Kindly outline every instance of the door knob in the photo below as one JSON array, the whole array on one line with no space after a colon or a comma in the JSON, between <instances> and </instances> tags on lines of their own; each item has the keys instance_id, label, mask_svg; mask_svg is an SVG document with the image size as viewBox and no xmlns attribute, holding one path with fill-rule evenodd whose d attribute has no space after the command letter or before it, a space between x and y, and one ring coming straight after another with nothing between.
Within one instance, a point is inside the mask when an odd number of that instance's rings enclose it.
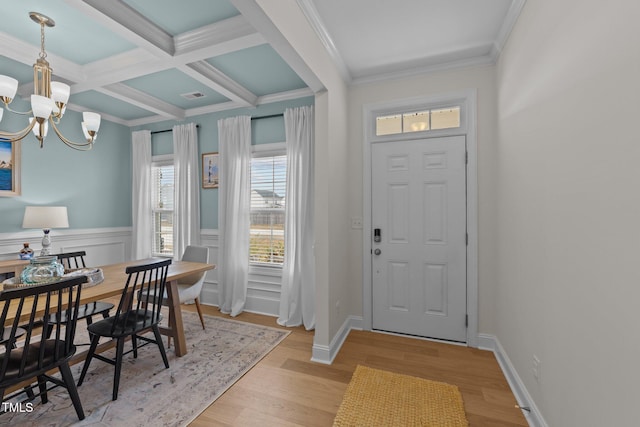
<instances>
[{"instance_id":1,"label":"door knob","mask_svg":"<svg viewBox=\"0 0 640 427\"><path fill-rule=\"evenodd\" d=\"M374 254L376 255L380 255L381 254L381 250L378 248L374 250Z\"/></svg>"}]
</instances>

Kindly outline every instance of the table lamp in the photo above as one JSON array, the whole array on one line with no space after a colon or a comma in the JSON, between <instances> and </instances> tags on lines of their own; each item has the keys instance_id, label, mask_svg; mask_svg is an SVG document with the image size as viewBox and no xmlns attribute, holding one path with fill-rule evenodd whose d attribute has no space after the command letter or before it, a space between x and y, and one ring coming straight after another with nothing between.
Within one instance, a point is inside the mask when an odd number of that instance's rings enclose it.
<instances>
[{"instance_id":1,"label":"table lamp","mask_svg":"<svg viewBox=\"0 0 640 427\"><path fill-rule=\"evenodd\" d=\"M50 250L51 240L49 234L52 228L69 228L67 211L67 207L57 206L26 206L22 226L24 228L38 228L43 230L44 234L42 241L42 245L41 256L50 255Z\"/></svg>"}]
</instances>

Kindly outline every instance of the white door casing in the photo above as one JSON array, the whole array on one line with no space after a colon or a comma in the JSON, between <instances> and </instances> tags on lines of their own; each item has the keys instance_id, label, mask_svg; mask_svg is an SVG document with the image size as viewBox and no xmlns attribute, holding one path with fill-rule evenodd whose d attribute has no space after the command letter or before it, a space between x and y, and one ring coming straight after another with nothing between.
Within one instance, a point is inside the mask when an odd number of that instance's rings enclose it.
<instances>
[{"instance_id":1,"label":"white door casing","mask_svg":"<svg viewBox=\"0 0 640 427\"><path fill-rule=\"evenodd\" d=\"M479 343L478 328L479 324L478 301L479 288L478 275L478 167L477 152L478 148L477 133L477 89L465 89L463 90L410 98L363 104L363 133L362 148L363 158L362 253L362 329L372 331L372 310L373 306L372 287L372 243L373 239L372 216L372 179L371 160L373 144L395 140L406 140L427 137L454 136L459 135L465 136L467 149L466 182L466 214L468 243L467 248L467 318L468 322L466 344L472 347L478 347ZM461 105L461 121L460 128L430 131L404 135L376 136L376 117L404 111L417 111L430 108L445 107L449 105Z\"/></svg>"},{"instance_id":2,"label":"white door casing","mask_svg":"<svg viewBox=\"0 0 640 427\"><path fill-rule=\"evenodd\" d=\"M380 142L372 145L372 229L379 230L380 240L372 242L373 329L460 342L466 342L466 177L465 158L466 148L464 135L416 140Z\"/></svg>"}]
</instances>

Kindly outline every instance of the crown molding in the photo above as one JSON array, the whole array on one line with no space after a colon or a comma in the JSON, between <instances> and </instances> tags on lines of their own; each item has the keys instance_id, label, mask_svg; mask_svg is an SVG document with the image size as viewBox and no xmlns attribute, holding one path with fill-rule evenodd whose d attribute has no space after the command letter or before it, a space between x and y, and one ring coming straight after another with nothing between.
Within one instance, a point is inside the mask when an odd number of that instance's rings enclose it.
<instances>
[{"instance_id":1,"label":"crown molding","mask_svg":"<svg viewBox=\"0 0 640 427\"><path fill-rule=\"evenodd\" d=\"M492 55L496 62L509 37L526 2L526 0L512 0L511 5L507 13L494 43L494 46L492 50Z\"/></svg>"},{"instance_id":2,"label":"crown molding","mask_svg":"<svg viewBox=\"0 0 640 427\"><path fill-rule=\"evenodd\" d=\"M337 67L343 79L347 83L351 83L352 77L346 64L329 33L312 0L296 0L306 18Z\"/></svg>"}]
</instances>

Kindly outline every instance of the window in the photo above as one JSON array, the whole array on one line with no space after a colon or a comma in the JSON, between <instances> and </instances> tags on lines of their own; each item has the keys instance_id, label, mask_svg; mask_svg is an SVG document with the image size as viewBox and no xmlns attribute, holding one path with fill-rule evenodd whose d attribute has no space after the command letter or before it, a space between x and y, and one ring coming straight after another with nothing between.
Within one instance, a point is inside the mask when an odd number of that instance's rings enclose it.
<instances>
[{"instance_id":1,"label":"window","mask_svg":"<svg viewBox=\"0 0 640 427\"><path fill-rule=\"evenodd\" d=\"M380 136L443 129L458 128L461 126L460 113L461 111L460 106L410 112L380 116L376 117L376 136Z\"/></svg>"},{"instance_id":2,"label":"window","mask_svg":"<svg viewBox=\"0 0 640 427\"><path fill-rule=\"evenodd\" d=\"M254 157L251 162L250 252L250 263L281 267L284 261L284 234L286 175L286 155L267 155L269 156Z\"/></svg>"},{"instance_id":3,"label":"window","mask_svg":"<svg viewBox=\"0 0 640 427\"><path fill-rule=\"evenodd\" d=\"M154 256L173 256L173 221L174 215L173 211L174 207L174 166L172 160L152 163L152 176L151 180L152 190L153 237L152 250Z\"/></svg>"}]
</instances>

